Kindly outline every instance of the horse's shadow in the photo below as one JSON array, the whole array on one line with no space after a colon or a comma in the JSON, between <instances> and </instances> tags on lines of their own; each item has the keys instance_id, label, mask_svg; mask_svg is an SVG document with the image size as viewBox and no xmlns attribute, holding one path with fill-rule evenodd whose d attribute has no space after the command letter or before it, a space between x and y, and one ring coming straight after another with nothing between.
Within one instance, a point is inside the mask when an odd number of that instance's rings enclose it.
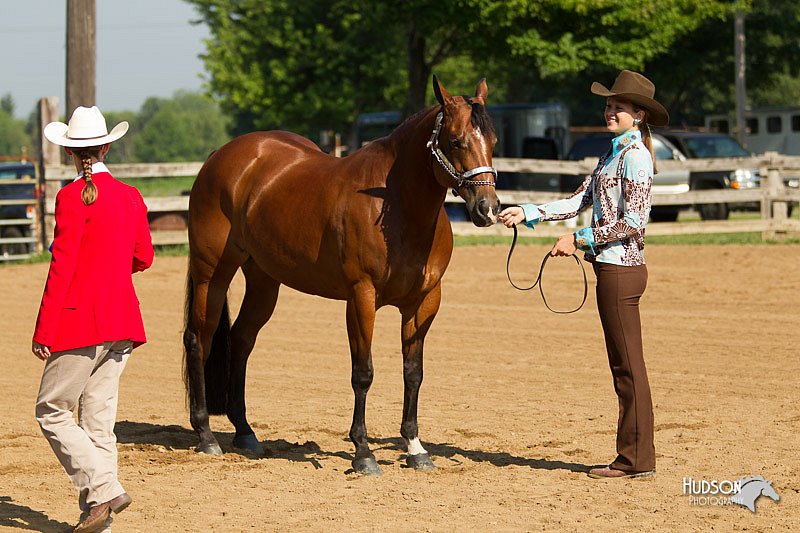
<instances>
[{"instance_id":1,"label":"horse's shadow","mask_svg":"<svg viewBox=\"0 0 800 533\"><path fill-rule=\"evenodd\" d=\"M560 469L583 473L588 472L593 466L555 460L538 459L515 456L506 452L491 452L480 450L469 450L446 443L435 443L427 442L423 444L426 449L434 458L439 457L447 458L457 464L462 462L455 456L461 456L473 462L488 462L497 467L516 466L521 466L539 470L556 470ZM368 439L373 443L379 444L384 449L393 449L403 451L404 447L400 438L394 437L390 438L382 438Z\"/></svg>"},{"instance_id":2,"label":"horse's shadow","mask_svg":"<svg viewBox=\"0 0 800 533\"><path fill-rule=\"evenodd\" d=\"M521 466L539 470L566 470L583 473L588 471L591 467L583 464L552 460L521 457L504 452L492 452L480 450L469 450L446 443L428 443L425 447L433 457L444 457L456 463L460 462L457 456L463 457L473 462L487 462L498 467ZM143 422L121 421L116 424L115 430L119 443L159 445L172 449L191 449L197 444L197 436L193 430L181 426L173 425L166 426ZM291 443L283 439L260 441L266 451L266 458L276 458L296 462L308 462L316 468L322 468L317 457L336 457L351 461L355 458L352 454L344 451L332 451L322 450L316 442ZM214 434L225 453L234 453L254 459L265 458L234 447L232 442L235 433L215 432ZM405 451L402 439L398 437L370 438L368 442L382 449ZM393 462L381 460L380 464L390 464Z\"/></svg>"},{"instance_id":3,"label":"horse's shadow","mask_svg":"<svg viewBox=\"0 0 800 533\"><path fill-rule=\"evenodd\" d=\"M324 451L315 441L308 441L304 443L292 443L282 439L260 441L266 452L264 456L260 456L248 451L237 448L233 445L234 432L214 432L215 437L219 443L224 453L233 453L254 459L273 458L282 459L293 462L304 462L309 463L317 469L322 467L317 457L339 457L351 461L353 456L343 451L337 452ZM197 434L192 430L181 426L173 425L165 426L143 422L121 421L115 424L115 432L119 443L158 445L171 449L193 449L197 442Z\"/></svg>"},{"instance_id":4,"label":"horse's shadow","mask_svg":"<svg viewBox=\"0 0 800 533\"><path fill-rule=\"evenodd\" d=\"M10 496L0 496L0 527L5 527L26 530L44 532L60 532L72 529L70 524L50 519L44 513L25 506L15 504Z\"/></svg>"}]
</instances>

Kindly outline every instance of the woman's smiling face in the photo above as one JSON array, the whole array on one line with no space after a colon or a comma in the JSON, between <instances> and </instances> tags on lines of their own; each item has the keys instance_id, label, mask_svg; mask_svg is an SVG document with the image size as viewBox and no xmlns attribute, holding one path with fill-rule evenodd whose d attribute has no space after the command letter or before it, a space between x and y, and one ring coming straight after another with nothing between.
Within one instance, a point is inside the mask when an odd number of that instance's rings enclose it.
<instances>
[{"instance_id":1,"label":"woman's smiling face","mask_svg":"<svg viewBox=\"0 0 800 533\"><path fill-rule=\"evenodd\" d=\"M642 121L644 112L635 110L633 104L626 100L615 97L608 97L607 100L604 114L606 121L607 129L615 134L620 135L634 128L634 119L637 118Z\"/></svg>"}]
</instances>

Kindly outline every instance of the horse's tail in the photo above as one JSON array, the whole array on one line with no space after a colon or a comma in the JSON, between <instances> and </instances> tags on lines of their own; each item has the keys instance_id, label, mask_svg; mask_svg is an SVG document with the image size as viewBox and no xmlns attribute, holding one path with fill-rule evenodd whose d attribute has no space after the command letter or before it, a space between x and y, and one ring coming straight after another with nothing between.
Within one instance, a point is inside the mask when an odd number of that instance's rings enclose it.
<instances>
[{"instance_id":1,"label":"horse's tail","mask_svg":"<svg viewBox=\"0 0 800 533\"><path fill-rule=\"evenodd\" d=\"M210 352L204 366L204 377L206 408L209 415L225 414L227 409L231 354L230 332L231 328L229 310L226 296L219 321L213 336ZM188 400L192 397L193 389L193 382L191 375L190 357L201 357L197 340L198 333L195 329L192 320L194 301L194 284L190 272L187 276L186 290L183 377Z\"/></svg>"}]
</instances>

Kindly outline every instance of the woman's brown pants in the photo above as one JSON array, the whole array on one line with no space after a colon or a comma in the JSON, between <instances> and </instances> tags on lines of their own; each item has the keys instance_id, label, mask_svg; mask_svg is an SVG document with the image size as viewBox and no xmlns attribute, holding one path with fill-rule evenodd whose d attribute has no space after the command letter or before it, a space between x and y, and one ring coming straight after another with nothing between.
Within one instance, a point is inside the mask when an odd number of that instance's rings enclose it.
<instances>
[{"instance_id":1,"label":"woman's brown pants","mask_svg":"<svg viewBox=\"0 0 800 533\"><path fill-rule=\"evenodd\" d=\"M639 302L647 284L647 269L645 265L625 266L597 262L593 264L597 280L596 292L598 309L604 333L609 363L619 404L619 414L616 445L618 454L610 467L629 472L641 472L655 469L654 424L651 395L643 354Z\"/></svg>"}]
</instances>

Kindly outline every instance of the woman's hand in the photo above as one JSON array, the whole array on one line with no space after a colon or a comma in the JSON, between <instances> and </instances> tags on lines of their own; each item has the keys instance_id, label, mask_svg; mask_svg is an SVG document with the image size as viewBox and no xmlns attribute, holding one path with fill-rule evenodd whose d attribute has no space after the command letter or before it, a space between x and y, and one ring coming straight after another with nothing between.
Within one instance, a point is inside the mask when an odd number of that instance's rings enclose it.
<instances>
[{"instance_id":1,"label":"woman's hand","mask_svg":"<svg viewBox=\"0 0 800 533\"><path fill-rule=\"evenodd\" d=\"M46 361L51 355L49 347L41 344L36 341L32 341L32 351L35 356L41 360Z\"/></svg>"},{"instance_id":2,"label":"woman's hand","mask_svg":"<svg viewBox=\"0 0 800 533\"><path fill-rule=\"evenodd\" d=\"M513 206L505 209L499 214L499 218L502 223L507 227L511 227L516 224L519 224L525 220L525 216L524 212L522 208L518 206Z\"/></svg>"},{"instance_id":3,"label":"woman's hand","mask_svg":"<svg viewBox=\"0 0 800 533\"><path fill-rule=\"evenodd\" d=\"M577 250L577 246L575 242L575 234L565 234L560 237L555 244L550 252L550 256L570 256Z\"/></svg>"}]
</instances>

